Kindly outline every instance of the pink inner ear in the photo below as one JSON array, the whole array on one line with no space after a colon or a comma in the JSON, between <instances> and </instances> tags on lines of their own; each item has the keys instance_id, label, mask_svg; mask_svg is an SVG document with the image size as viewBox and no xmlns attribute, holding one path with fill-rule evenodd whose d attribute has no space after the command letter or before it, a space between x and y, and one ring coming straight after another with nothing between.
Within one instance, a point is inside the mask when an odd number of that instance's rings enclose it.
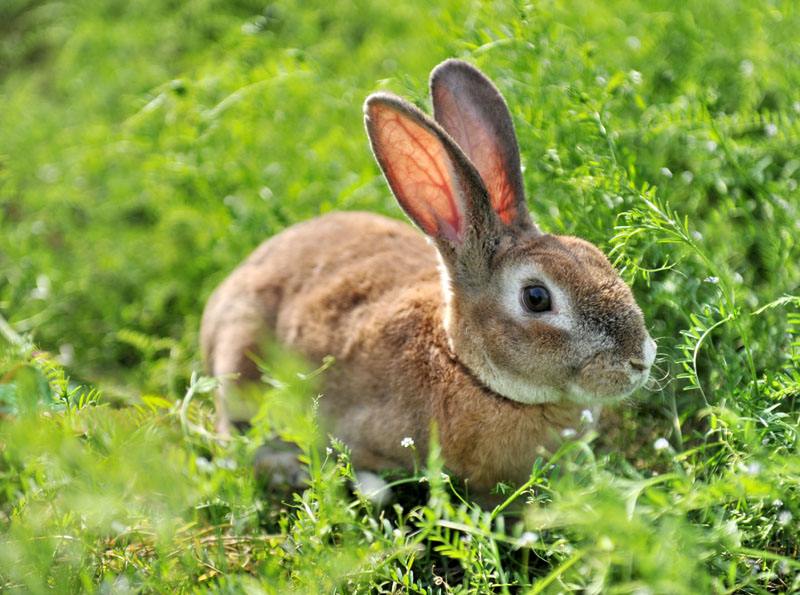
<instances>
[{"instance_id":1,"label":"pink inner ear","mask_svg":"<svg viewBox=\"0 0 800 595\"><path fill-rule=\"evenodd\" d=\"M479 112L468 105L458 103L449 89L441 87L436 90L438 99L443 107L442 125L451 135L476 167L486 187L493 209L505 224L510 224L517 215L516 202L512 185L508 177L503 155L497 144L497 137L482 118Z\"/></svg>"},{"instance_id":2,"label":"pink inner ear","mask_svg":"<svg viewBox=\"0 0 800 595\"><path fill-rule=\"evenodd\" d=\"M441 141L432 133L410 118L387 106L374 105L369 116L374 122L374 136L378 153L387 178L399 202L420 227L430 236L442 236L453 242L461 242L464 234L464 220L455 195L455 180L450 159Z\"/></svg>"}]
</instances>

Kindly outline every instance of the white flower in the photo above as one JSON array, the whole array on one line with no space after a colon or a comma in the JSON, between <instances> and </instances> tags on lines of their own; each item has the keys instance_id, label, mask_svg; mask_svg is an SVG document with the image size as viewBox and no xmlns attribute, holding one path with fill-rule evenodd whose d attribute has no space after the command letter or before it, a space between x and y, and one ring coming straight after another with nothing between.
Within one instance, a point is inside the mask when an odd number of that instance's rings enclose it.
<instances>
[{"instance_id":1,"label":"white flower","mask_svg":"<svg viewBox=\"0 0 800 595\"><path fill-rule=\"evenodd\" d=\"M36 277L36 287L31 292L31 297L34 299L46 300L50 295L51 289L51 283L49 277L43 274L41 274Z\"/></svg>"},{"instance_id":2,"label":"white flower","mask_svg":"<svg viewBox=\"0 0 800 595\"><path fill-rule=\"evenodd\" d=\"M415 443L412 437L407 436L402 439L400 443L403 448L409 448L414 447Z\"/></svg>"},{"instance_id":3,"label":"white flower","mask_svg":"<svg viewBox=\"0 0 800 595\"><path fill-rule=\"evenodd\" d=\"M570 438L575 436L576 435L576 431L572 428L564 428L561 433L562 437L566 438Z\"/></svg>"},{"instance_id":4,"label":"white flower","mask_svg":"<svg viewBox=\"0 0 800 595\"><path fill-rule=\"evenodd\" d=\"M747 467L745 471L748 475L756 475L760 473L761 471L761 465L757 462L751 462Z\"/></svg>"},{"instance_id":5,"label":"white flower","mask_svg":"<svg viewBox=\"0 0 800 595\"><path fill-rule=\"evenodd\" d=\"M328 456L332 455L334 451L333 450L331 447L326 447L326 453Z\"/></svg>"},{"instance_id":6,"label":"white flower","mask_svg":"<svg viewBox=\"0 0 800 595\"><path fill-rule=\"evenodd\" d=\"M793 516L791 512L787 510L783 510L778 516L778 522L781 526L785 526L789 524Z\"/></svg>"},{"instance_id":7,"label":"white flower","mask_svg":"<svg viewBox=\"0 0 800 595\"><path fill-rule=\"evenodd\" d=\"M689 184L693 181L694 177L694 175L691 171L687 170L684 170L681 174L681 179L684 183Z\"/></svg>"},{"instance_id":8,"label":"white flower","mask_svg":"<svg viewBox=\"0 0 800 595\"><path fill-rule=\"evenodd\" d=\"M66 343L59 346L59 354L57 359L62 365L66 366L70 366L74 361L74 357L75 353L73 345L69 343Z\"/></svg>"},{"instance_id":9,"label":"white flower","mask_svg":"<svg viewBox=\"0 0 800 595\"><path fill-rule=\"evenodd\" d=\"M764 129L765 133L768 137L772 137L776 135L778 131L778 129L776 125L772 123L768 123L765 127Z\"/></svg>"},{"instance_id":10,"label":"white flower","mask_svg":"<svg viewBox=\"0 0 800 595\"><path fill-rule=\"evenodd\" d=\"M662 437L663 438L659 438L654 442L653 447L656 451L660 451L665 450L670 448L670 444L669 444L668 440Z\"/></svg>"},{"instance_id":11,"label":"white flower","mask_svg":"<svg viewBox=\"0 0 800 595\"><path fill-rule=\"evenodd\" d=\"M612 551L614 548L614 544L612 540L607 536L602 536L597 543L600 549L604 551Z\"/></svg>"},{"instance_id":12,"label":"white flower","mask_svg":"<svg viewBox=\"0 0 800 595\"><path fill-rule=\"evenodd\" d=\"M673 174L671 170L670 169L666 167L662 167L660 170L661 175L662 175L668 178L672 178Z\"/></svg>"},{"instance_id":13,"label":"white flower","mask_svg":"<svg viewBox=\"0 0 800 595\"><path fill-rule=\"evenodd\" d=\"M594 417L590 409L584 409L581 413L581 422L588 424L592 424L594 421Z\"/></svg>"},{"instance_id":14,"label":"white flower","mask_svg":"<svg viewBox=\"0 0 800 595\"><path fill-rule=\"evenodd\" d=\"M525 547L530 547L539 540L539 536L536 532L525 531L520 537L517 542L517 546L520 548Z\"/></svg>"},{"instance_id":15,"label":"white flower","mask_svg":"<svg viewBox=\"0 0 800 595\"><path fill-rule=\"evenodd\" d=\"M772 506L776 508L779 508L783 506L783 501L780 499L776 499L771 502Z\"/></svg>"},{"instance_id":16,"label":"white flower","mask_svg":"<svg viewBox=\"0 0 800 595\"><path fill-rule=\"evenodd\" d=\"M214 470L214 468L210 461L206 458L201 456L197 456L195 460L196 468L197 466L198 471L206 473L212 473Z\"/></svg>"},{"instance_id":17,"label":"white flower","mask_svg":"<svg viewBox=\"0 0 800 595\"><path fill-rule=\"evenodd\" d=\"M706 148L709 152L713 152L717 149L718 145L717 142L716 142L712 140L708 140L706 143Z\"/></svg>"},{"instance_id":18,"label":"white flower","mask_svg":"<svg viewBox=\"0 0 800 595\"><path fill-rule=\"evenodd\" d=\"M449 475L443 472L442 471L440 478L441 476L441 480L445 482L449 482L450 480L450 479Z\"/></svg>"},{"instance_id":19,"label":"white flower","mask_svg":"<svg viewBox=\"0 0 800 595\"><path fill-rule=\"evenodd\" d=\"M719 282L719 278L715 276L709 276L704 279L704 282L712 284L716 284Z\"/></svg>"},{"instance_id":20,"label":"white flower","mask_svg":"<svg viewBox=\"0 0 800 595\"><path fill-rule=\"evenodd\" d=\"M641 72L635 70L631 70L629 74L630 77L633 84L638 85L643 81Z\"/></svg>"}]
</instances>

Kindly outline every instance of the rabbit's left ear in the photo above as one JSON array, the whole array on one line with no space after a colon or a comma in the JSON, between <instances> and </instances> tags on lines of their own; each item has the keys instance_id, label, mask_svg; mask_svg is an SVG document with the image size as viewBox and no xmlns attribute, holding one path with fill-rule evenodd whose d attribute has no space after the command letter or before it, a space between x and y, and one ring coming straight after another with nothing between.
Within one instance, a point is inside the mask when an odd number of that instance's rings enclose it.
<instances>
[{"instance_id":1,"label":"rabbit's left ear","mask_svg":"<svg viewBox=\"0 0 800 595\"><path fill-rule=\"evenodd\" d=\"M519 151L512 120L506 104L496 87L479 70L465 62L451 59L440 64L431 73L430 83L435 119L456 142L478 171L488 192L492 207L503 223L509 227L521 229L536 229L529 216L525 199L521 172Z\"/></svg>"}]
</instances>

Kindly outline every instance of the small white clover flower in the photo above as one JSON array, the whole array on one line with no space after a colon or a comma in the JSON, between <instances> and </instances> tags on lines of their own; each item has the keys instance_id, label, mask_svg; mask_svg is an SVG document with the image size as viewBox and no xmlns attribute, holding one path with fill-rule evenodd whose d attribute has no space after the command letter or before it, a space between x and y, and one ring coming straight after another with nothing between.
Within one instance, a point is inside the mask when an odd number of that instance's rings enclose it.
<instances>
[{"instance_id":1,"label":"small white clover flower","mask_svg":"<svg viewBox=\"0 0 800 595\"><path fill-rule=\"evenodd\" d=\"M791 521L793 517L792 513L788 510L784 510L778 514L778 523L782 526L787 526Z\"/></svg>"},{"instance_id":2,"label":"small white clover flower","mask_svg":"<svg viewBox=\"0 0 800 595\"><path fill-rule=\"evenodd\" d=\"M576 430L572 428L564 428L561 433L562 437L566 438L570 438L575 436L576 434Z\"/></svg>"},{"instance_id":3,"label":"small white clover flower","mask_svg":"<svg viewBox=\"0 0 800 595\"><path fill-rule=\"evenodd\" d=\"M708 140L705 144L706 148L709 152L714 152L718 147L718 143L712 140Z\"/></svg>"},{"instance_id":4,"label":"small white clover flower","mask_svg":"<svg viewBox=\"0 0 800 595\"><path fill-rule=\"evenodd\" d=\"M745 471L748 475L758 475L761 471L762 468L759 462L751 462L747 467Z\"/></svg>"},{"instance_id":5,"label":"small white clover flower","mask_svg":"<svg viewBox=\"0 0 800 595\"><path fill-rule=\"evenodd\" d=\"M594 421L594 417L590 409L584 409L581 413L581 422L588 424L592 424Z\"/></svg>"},{"instance_id":6,"label":"small white clover flower","mask_svg":"<svg viewBox=\"0 0 800 595\"><path fill-rule=\"evenodd\" d=\"M195 460L195 464L197 468L200 472L210 473L214 471L214 467L208 459L199 455Z\"/></svg>"},{"instance_id":7,"label":"small white clover flower","mask_svg":"<svg viewBox=\"0 0 800 595\"><path fill-rule=\"evenodd\" d=\"M781 508L783 505L783 501L780 499L776 499L771 502L772 506L776 508Z\"/></svg>"},{"instance_id":8,"label":"small white clover flower","mask_svg":"<svg viewBox=\"0 0 800 595\"><path fill-rule=\"evenodd\" d=\"M716 284L719 282L719 278L715 276L709 276L704 279L704 282L712 284Z\"/></svg>"},{"instance_id":9,"label":"small white clover flower","mask_svg":"<svg viewBox=\"0 0 800 595\"><path fill-rule=\"evenodd\" d=\"M415 443L412 437L407 436L402 439L400 445L404 448L410 448L415 446Z\"/></svg>"},{"instance_id":10,"label":"small white clover flower","mask_svg":"<svg viewBox=\"0 0 800 595\"><path fill-rule=\"evenodd\" d=\"M325 451L328 456L332 455L334 451L333 450L331 447L326 447Z\"/></svg>"},{"instance_id":11,"label":"small white clover flower","mask_svg":"<svg viewBox=\"0 0 800 595\"><path fill-rule=\"evenodd\" d=\"M34 299L46 300L50 296L51 290L51 283L49 277L43 274L41 274L36 277L36 287L32 290L30 295Z\"/></svg>"},{"instance_id":12,"label":"small white clover flower","mask_svg":"<svg viewBox=\"0 0 800 595\"><path fill-rule=\"evenodd\" d=\"M634 85L638 85L642 83L643 78L641 72L635 70L631 70L629 74L630 78Z\"/></svg>"},{"instance_id":13,"label":"small white clover flower","mask_svg":"<svg viewBox=\"0 0 800 595\"><path fill-rule=\"evenodd\" d=\"M521 548L524 547L530 547L540 539L538 533L526 531L520 537L517 542L517 547Z\"/></svg>"},{"instance_id":14,"label":"small white clover flower","mask_svg":"<svg viewBox=\"0 0 800 595\"><path fill-rule=\"evenodd\" d=\"M765 134L769 137L773 137L777 134L778 130L778 129L776 125L772 123L767 123L764 129Z\"/></svg>"},{"instance_id":15,"label":"small white clover flower","mask_svg":"<svg viewBox=\"0 0 800 595\"><path fill-rule=\"evenodd\" d=\"M235 470L237 467L236 461L230 458L222 458L215 461L218 468L222 469L231 470Z\"/></svg>"},{"instance_id":16,"label":"small white clover flower","mask_svg":"<svg viewBox=\"0 0 800 595\"><path fill-rule=\"evenodd\" d=\"M656 451L660 451L669 449L670 445L667 439L661 437L654 442L653 447Z\"/></svg>"},{"instance_id":17,"label":"small white clover flower","mask_svg":"<svg viewBox=\"0 0 800 595\"><path fill-rule=\"evenodd\" d=\"M671 170L670 169L666 167L662 167L660 170L661 175L662 175L668 178L672 178L673 174Z\"/></svg>"}]
</instances>

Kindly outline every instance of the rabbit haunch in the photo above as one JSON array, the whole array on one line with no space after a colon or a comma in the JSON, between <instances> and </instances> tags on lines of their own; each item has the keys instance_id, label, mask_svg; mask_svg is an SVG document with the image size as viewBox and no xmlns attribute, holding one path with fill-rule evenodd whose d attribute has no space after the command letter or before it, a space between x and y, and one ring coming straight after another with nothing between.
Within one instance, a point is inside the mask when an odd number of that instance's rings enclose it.
<instances>
[{"instance_id":1,"label":"rabbit haunch","mask_svg":"<svg viewBox=\"0 0 800 595\"><path fill-rule=\"evenodd\" d=\"M543 234L530 219L524 197L518 147L507 106L493 85L476 69L460 61L447 61L432 71L431 83L435 120L400 98L386 93L373 94L365 103L365 121L373 152L400 206L428 237L399 222L367 213L335 213L293 226L264 243L214 292L205 310L201 335L206 362L214 375L239 374L237 381L225 380L218 401L220 427L224 432L237 415L229 409L237 386L260 377L252 357L265 339L275 339L315 361L332 354L336 363L325 372L320 411L329 431L349 445L356 468L374 471L412 465L412 452L400 444L408 436L424 452L432 424L436 424L447 467L483 492L499 481L523 481L540 449L554 446L562 429L580 424L580 411L629 394L647 380L655 351L631 292L597 248L581 239ZM531 312L520 296L531 285L548 296L545 310Z\"/></svg>"}]
</instances>

